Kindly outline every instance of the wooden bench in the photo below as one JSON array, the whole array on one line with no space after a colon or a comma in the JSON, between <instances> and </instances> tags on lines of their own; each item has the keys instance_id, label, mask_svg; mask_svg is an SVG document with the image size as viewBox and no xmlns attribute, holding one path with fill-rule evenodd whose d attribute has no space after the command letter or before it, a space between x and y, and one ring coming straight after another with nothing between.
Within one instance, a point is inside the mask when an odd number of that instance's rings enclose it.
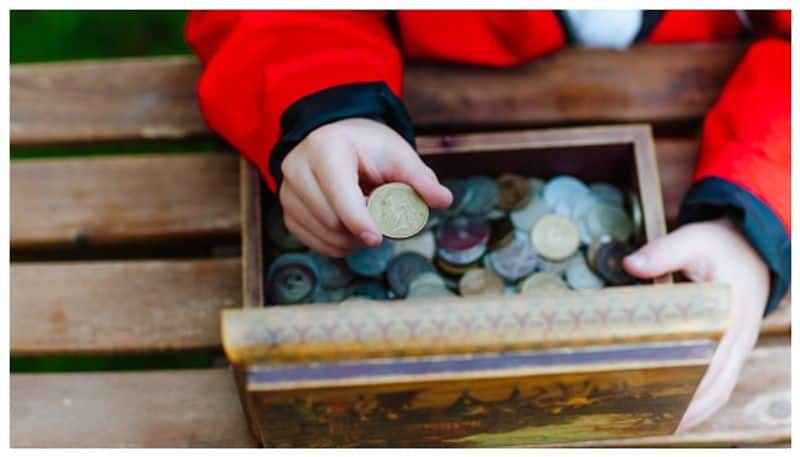
<instances>
[{"instance_id":1,"label":"wooden bench","mask_svg":"<svg viewBox=\"0 0 800 457\"><path fill-rule=\"evenodd\" d=\"M11 446L79 446L180 447L253 446L232 379L220 351L219 310L241 305L239 170L235 153L132 154L77 158L25 159L35 146L105 144L147 140L183 140L212 137L197 109L194 91L200 69L193 57L15 65L11 72L11 143L19 158L11 163L11 356L77 355L122 355L202 352L216 355L219 366L205 369L11 375ZM571 49L513 70L500 71L452 66L414 65L407 70L406 101L423 143L445 133L570 125L641 122L653 123L666 209L673 220L695 163L699 123L746 47L743 43L632 48L625 52ZM688 434L604 443L578 443L593 446L787 446L790 439L790 422L785 414L790 390L789 298L762 325L762 338L747 363L730 403L714 418Z\"/></svg>"}]
</instances>

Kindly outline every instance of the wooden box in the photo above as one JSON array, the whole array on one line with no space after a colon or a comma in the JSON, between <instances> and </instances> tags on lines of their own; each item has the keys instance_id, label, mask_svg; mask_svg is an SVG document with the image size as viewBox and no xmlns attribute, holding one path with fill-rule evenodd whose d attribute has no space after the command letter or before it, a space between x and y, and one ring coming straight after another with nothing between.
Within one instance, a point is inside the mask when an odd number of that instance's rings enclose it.
<instances>
[{"instance_id":1,"label":"wooden box","mask_svg":"<svg viewBox=\"0 0 800 457\"><path fill-rule=\"evenodd\" d=\"M379 447L412 446L462 447L524 445L670 434L675 430L710 360L716 342L729 321L730 293L726 285L677 283L668 275L649 284L588 291L563 291L533 296L514 295L281 306L264 306L263 259L266 250L261 218L268 198L253 167L242 161L242 200L244 309L222 312L222 338L225 352L233 364L244 408L256 438L265 446L332 447L355 446ZM642 240L651 240L666 233L661 194L650 129L646 126L613 126L419 138L418 151L441 178L508 172L545 178L566 172L587 181L603 180L639 194L644 218Z\"/></svg>"}]
</instances>

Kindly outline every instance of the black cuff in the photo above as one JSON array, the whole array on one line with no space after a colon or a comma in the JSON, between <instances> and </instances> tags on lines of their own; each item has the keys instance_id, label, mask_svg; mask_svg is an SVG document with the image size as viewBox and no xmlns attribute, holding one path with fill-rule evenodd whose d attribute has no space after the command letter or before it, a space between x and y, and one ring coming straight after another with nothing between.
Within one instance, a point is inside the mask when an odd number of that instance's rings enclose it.
<instances>
[{"instance_id":1,"label":"black cuff","mask_svg":"<svg viewBox=\"0 0 800 457\"><path fill-rule=\"evenodd\" d=\"M281 117L281 135L270 155L269 169L279 188L282 181L281 164L287 154L313 130L325 124L348 118L364 117L385 123L408 141L411 146L415 148L413 128L410 118L402 102L395 96L384 82L358 83L335 86L301 98L288 107Z\"/></svg>"},{"instance_id":2,"label":"black cuff","mask_svg":"<svg viewBox=\"0 0 800 457\"><path fill-rule=\"evenodd\" d=\"M764 313L764 317L774 310L788 291L791 275L791 263L790 259L791 247L789 234L774 212L763 202L745 189L724 179L709 176L699 181L691 187L682 204L678 224L682 225L687 223L718 218L730 214L741 231L749 240L754 249L759 253L769 269L771 278L770 293Z\"/></svg>"}]
</instances>

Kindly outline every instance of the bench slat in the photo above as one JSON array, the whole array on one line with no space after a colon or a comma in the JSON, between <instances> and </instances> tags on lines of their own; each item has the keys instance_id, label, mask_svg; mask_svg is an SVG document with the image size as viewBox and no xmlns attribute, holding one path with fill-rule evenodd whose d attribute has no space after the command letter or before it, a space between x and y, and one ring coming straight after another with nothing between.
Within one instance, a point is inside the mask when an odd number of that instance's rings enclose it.
<instances>
[{"instance_id":1,"label":"bench slat","mask_svg":"<svg viewBox=\"0 0 800 457\"><path fill-rule=\"evenodd\" d=\"M11 296L10 333L12 355L119 353L151 352L166 350L217 349L221 346L219 316L223 308L241 306L241 267L239 258L180 261L63 262L49 263L12 263L10 270Z\"/></svg>"},{"instance_id":2,"label":"bench slat","mask_svg":"<svg viewBox=\"0 0 800 457\"><path fill-rule=\"evenodd\" d=\"M241 307L241 270L239 258L206 260L12 263L10 268L11 310L11 354L18 355L128 353L209 348L220 349L219 312L226 307ZM789 333L791 323L790 300L788 296L762 324L762 335L784 335Z\"/></svg>"},{"instance_id":3,"label":"bench slat","mask_svg":"<svg viewBox=\"0 0 800 457\"><path fill-rule=\"evenodd\" d=\"M215 236L238 236L240 224L239 208L238 161L233 154L218 155L189 154L42 160L16 160L11 165L11 247L18 248L80 244L103 245L145 240L179 240Z\"/></svg>"},{"instance_id":4,"label":"bench slat","mask_svg":"<svg viewBox=\"0 0 800 457\"><path fill-rule=\"evenodd\" d=\"M461 65L413 64L407 66L404 98L415 125L423 130L454 126L475 128L569 124L593 122L636 121L654 122L699 119L713 102L746 47L742 42L661 46L637 46L623 52L609 50L570 48L515 68L498 70ZM11 144L15 146L107 140L178 138L210 134L198 111L195 93L200 67L193 57L139 58L105 61L13 65L11 72Z\"/></svg>"},{"instance_id":5,"label":"bench slat","mask_svg":"<svg viewBox=\"0 0 800 457\"><path fill-rule=\"evenodd\" d=\"M10 385L11 447L176 447L189 446L212 447L244 447L252 445L230 371L223 369L175 371L40 375L12 375ZM779 416L786 408L779 402L790 399L790 350L787 343L783 346L758 348L751 354L729 403L708 422L687 434L608 442L575 443L579 446L695 446L699 445L748 446L789 443L790 427L787 419Z\"/></svg>"}]
</instances>

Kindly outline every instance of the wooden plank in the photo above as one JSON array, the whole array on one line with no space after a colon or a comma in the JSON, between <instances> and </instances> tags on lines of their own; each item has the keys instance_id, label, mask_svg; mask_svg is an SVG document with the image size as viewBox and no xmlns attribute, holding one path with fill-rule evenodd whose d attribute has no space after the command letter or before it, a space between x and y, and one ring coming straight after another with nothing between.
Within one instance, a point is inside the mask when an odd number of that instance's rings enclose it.
<instances>
[{"instance_id":1,"label":"wooden plank","mask_svg":"<svg viewBox=\"0 0 800 457\"><path fill-rule=\"evenodd\" d=\"M199 75L199 66L193 58L173 57L168 58L142 59L138 58L77 62L15 65L11 73L11 121L10 126L12 146L23 145L129 139L174 139L209 133L200 114L196 99L195 89Z\"/></svg>"},{"instance_id":2,"label":"wooden plank","mask_svg":"<svg viewBox=\"0 0 800 457\"><path fill-rule=\"evenodd\" d=\"M12 375L10 385L11 398L10 407L11 414L10 443L12 447L250 447L254 445L246 424L232 377L228 369L208 369L200 370L66 374Z\"/></svg>"},{"instance_id":3,"label":"wooden plank","mask_svg":"<svg viewBox=\"0 0 800 457\"><path fill-rule=\"evenodd\" d=\"M241 306L240 258L208 260L168 261L13 263L10 270L11 298L10 329L11 355L76 354L160 351L165 350L218 349L220 345L219 317L221 309Z\"/></svg>"},{"instance_id":4,"label":"wooden plank","mask_svg":"<svg viewBox=\"0 0 800 457\"><path fill-rule=\"evenodd\" d=\"M69 245L101 245L146 240L182 240L206 237L238 237L240 223L239 216L238 159L234 154L218 155L188 154L46 160L22 160L11 163L11 243L14 248Z\"/></svg>"},{"instance_id":5,"label":"wooden plank","mask_svg":"<svg viewBox=\"0 0 800 457\"><path fill-rule=\"evenodd\" d=\"M406 69L404 100L417 128L426 131L441 129L552 125L626 121L660 122L700 118L711 105L746 47L742 42L660 46L637 46L625 51L571 48L514 68L498 69L442 64L409 64ZM194 57L173 57L15 65L11 69L11 146L106 140L176 138L210 134L197 110L195 90L200 68Z\"/></svg>"},{"instance_id":6,"label":"wooden plank","mask_svg":"<svg viewBox=\"0 0 800 457\"><path fill-rule=\"evenodd\" d=\"M10 385L11 446L18 447L217 447L230 446L243 447L252 445L230 372L224 369L84 374L12 375ZM790 422L786 415L790 394L790 349L787 342L784 346L758 348L751 354L729 403L711 419L694 430L683 434L609 442L575 443L574 446L755 446L785 444L790 440Z\"/></svg>"}]
</instances>

